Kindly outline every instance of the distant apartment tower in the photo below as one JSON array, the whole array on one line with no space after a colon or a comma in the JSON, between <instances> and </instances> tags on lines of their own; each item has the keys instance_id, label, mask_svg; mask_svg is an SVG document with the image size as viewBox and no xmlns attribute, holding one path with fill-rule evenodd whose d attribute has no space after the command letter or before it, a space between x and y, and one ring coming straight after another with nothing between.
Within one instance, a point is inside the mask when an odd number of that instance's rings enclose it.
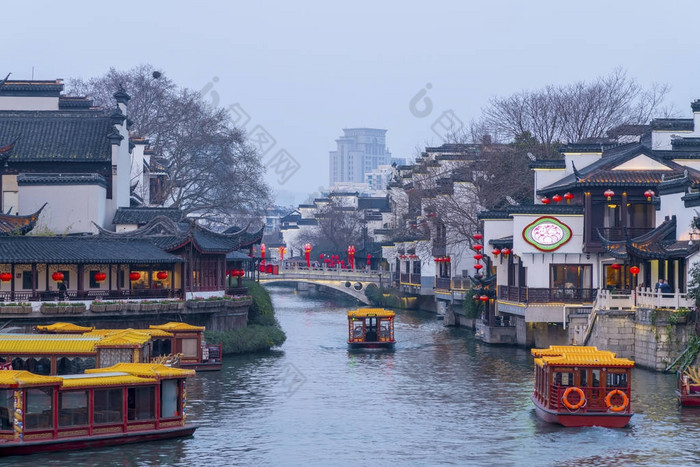
<instances>
[{"instance_id":1,"label":"distant apartment tower","mask_svg":"<svg viewBox=\"0 0 700 467\"><path fill-rule=\"evenodd\" d=\"M352 128L350 129L343 129L344 135L336 140L338 150L330 151L330 186L340 182L352 182L363 183L365 179L365 174L382 165L391 165L391 154L386 147L386 129Z\"/></svg>"}]
</instances>

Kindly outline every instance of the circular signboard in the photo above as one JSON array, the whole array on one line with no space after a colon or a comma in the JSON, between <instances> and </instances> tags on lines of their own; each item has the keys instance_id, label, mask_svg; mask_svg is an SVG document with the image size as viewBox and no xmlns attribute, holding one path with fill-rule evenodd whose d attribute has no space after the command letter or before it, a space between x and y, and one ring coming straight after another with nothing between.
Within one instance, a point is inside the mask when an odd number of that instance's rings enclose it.
<instances>
[{"instance_id":1,"label":"circular signboard","mask_svg":"<svg viewBox=\"0 0 700 467\"><path fill-rule=\"evenodd\" d=\"M555 218L547 216L543 216L526 226L522 234L525 241L542 251L551 251L555 250L570 240L572 233L570 227Z\"/></svg>"}]
</instances>

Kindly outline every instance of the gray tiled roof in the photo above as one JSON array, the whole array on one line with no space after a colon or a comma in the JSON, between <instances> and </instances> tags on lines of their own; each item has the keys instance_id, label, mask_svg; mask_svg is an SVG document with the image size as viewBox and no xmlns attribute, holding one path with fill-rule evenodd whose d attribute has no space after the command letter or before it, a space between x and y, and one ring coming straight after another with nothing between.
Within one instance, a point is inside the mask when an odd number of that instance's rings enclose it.
<instances>
[{"instance_id":1,"label":"gray tiled roof","mask_svg":"<svg viewBox=\"0 0 700 467\"><path fill-rule=\"evenodd\" d=\"M135 207L137 208L118 208L112 221L115 224L129 224L144 225L159 216L164 216L178 223L182 218L182 211L176 208Z\"/></svg>"},{"instance_id":2,"label":"gray tiled roof","mask_svg":"<svg viewBox=\"0 0 700 467\"><path fill-rule=\"evenodd\" d=\"M90 110L78 111L0 111L0 146L16 140L16 144L10 154L9 162L18 161L28 162L47 161L84 162L111 162L111 149L108 136L113 130L110 120L102 111Z\"/></svg>"},{"instance_id":3,"label":"gray tiled roof","mask_svg":"<svg viewBox=\"0 0 700 467\"><path fill-rule=\"evenodd\" d=\"M36 185L99 185L108 188L108 181L102 176L94 173L82 174L73 174L51 173L47 174L35 173L24 173L18 175L17 182L19 186Z\"/></svg>"},{"instance_id":4,"label":"gray tiled roof","mask_svg":"<svg viewBox=\"0 0 700 467\"><path fill-rule=\"evenodd\" d=\"M121 263L178 263L183 261L180 257L167 253L148 240L136 239L112 239L97 237L44 237L22 236L0 237L0 263L24 263L41 262L71 264L82 263L112 264Z\"/></svg>"}]
</instances>

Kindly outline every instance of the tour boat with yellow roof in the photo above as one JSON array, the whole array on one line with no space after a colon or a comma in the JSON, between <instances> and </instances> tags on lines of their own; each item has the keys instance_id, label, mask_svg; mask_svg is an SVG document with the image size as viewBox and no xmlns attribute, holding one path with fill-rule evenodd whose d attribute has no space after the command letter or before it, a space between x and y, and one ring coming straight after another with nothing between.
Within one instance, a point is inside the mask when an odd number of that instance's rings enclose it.
<instances>
[{"instance_id":1,"label":"tour boat with yellow roof","mask_svg":"<svg viewBox=\"0 0 700 467\"><path fill-rule=\"evenodd\" d=\"M352 310L348 312L348 327L349 337L347 342L350 348L391 348L395 345L394 334L394 324L395 312L379 308L361 308L356 310Z\"/></svg>"},{"instance_id":2,"label":"tour boat with yellow roof","mask_svg":"<svg viewBox=\"0 0 700 467\"><path fill-rule=\"evenodd\" d=\"M547 349L531 349L532 354L535 358L535 387L532 397L537 415L545 421L571 427L596 426L619 428L627 425L633 414L631 407L631 371L635 362L624 358L617 358L615 353L586 346L551 346Z\"/></svg>"},{"instance_id":3,"label":"tour boat with yellow roof","mask_svg":"<svg viewBox=\"0 0 700 467\"><path fill-rule=\"evenodd\" d=\"M22 370L0 370L0 455L4 456L64 450L74 450L179 437L192 435L198 426L186 422L186 378L194 375L194 371L147 363L121 363L108 368L86 370L85 374L57 376L39 375Z\"/></svg>"},{"instance_id":4,"label":"tour boat with yellow roof","mask_svg":"<svg viewBox=\"0 0 700 467\"><path fill-rule=\"evenodd\" d=\"M148 361L147 356L156 361L177 361L177 366L203 371L213 371L222 369L223 348L221 344L208 344L205 340L203 335L206 328L181 322L170 322L159 325L150 325L148 329L96 329L92 327L79 326L69 323L60 322L49 325L36 326L37 331L49 335L55 333L74 334L80 334L85 337L99 337L104 339L111 335L129 332L143 336L150 345L150 355L144 355L143 361ZM0 343L0 362L2 362L2 347ZM128 360L118 360L121 361L138 361L129 356Z\"/></svg>"}]
</instances>

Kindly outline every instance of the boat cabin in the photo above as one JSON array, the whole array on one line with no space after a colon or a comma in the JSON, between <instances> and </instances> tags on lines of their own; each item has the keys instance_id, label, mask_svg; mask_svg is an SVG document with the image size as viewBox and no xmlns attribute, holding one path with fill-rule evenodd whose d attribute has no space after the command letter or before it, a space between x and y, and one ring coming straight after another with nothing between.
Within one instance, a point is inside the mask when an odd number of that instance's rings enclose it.
<instances>
[{"instance_id":1,"label":"boat cabin","mask_svg":"<svg viewBox=\"0 0 700 467\"><path fill-rule=\"evenodd\" d=\"M535 388L532 397L538 415L547 421L568 426L594 426L621 427L625 426L633 414L631 407L631 371L635 362L622 358L617 358L613 352L599 350L595 347L577 346L551 346L547 349L532 349L532 353L535 358Z\"/></svg>"},{"instance_id":2,"label":"boat cabin","mask_svg":"<svg viewBox=\"0 0 700 467\"><path fill-rule=\"evenodd\" d=\"M196 326L180 322L170 322L162 325L150 325L148 330L159 331L165 331L171 337L154 338L154 346L153 353L154 357L175 353L180 355L180 368L191 368L199 371L220 370L222 366L223 349L221 344L208 344L203 337L205 326Z\"/></svg>"},{"instance_id":3,"label":"boat cabin","mask_svg":"<svg viewBox=\"0 0 700 467\"><path fill-rule=\"evenodd\" d=\"M394 336L394 324L395 312L379 308L363 308L354 310L348 312L348 345L352 348L393 347L395 343Z\"/></svg>"},{"instance_id":4,"label":"boat cabin","mask_svg":"<svg viewBox=\"0 0 700 467\"><path fill-rule=\"evenodd\" d=\"M194 371L144 363L121 363L108 368L86 370L86 374L57 376L39 375L22 370L0 370L0 455L28 454L38 452L85 448L83 447L112 445L190 435L197 427L186 423L185 409L186 397L186 378L193 375Z\"/></svg>"}]
</instances>

